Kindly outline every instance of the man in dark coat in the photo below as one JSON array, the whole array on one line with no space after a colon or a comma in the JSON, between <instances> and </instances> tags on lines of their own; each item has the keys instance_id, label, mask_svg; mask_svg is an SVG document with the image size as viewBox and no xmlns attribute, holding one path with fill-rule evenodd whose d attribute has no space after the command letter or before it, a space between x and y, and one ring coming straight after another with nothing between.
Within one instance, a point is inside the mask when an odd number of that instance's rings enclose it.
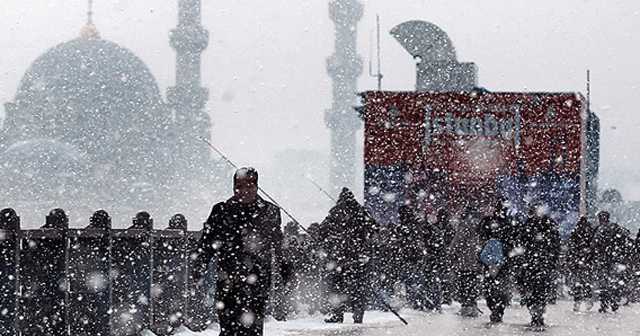
<instances>
[{"instance_id":1,"label":"man in dark coat","mask_svg":"<svg viewBox=\"0 0 640 336\"><path fill-rule=\"evenodd\" d=\"M367 277L368 271L368 265L372 255L371 241L375 228L375 223L368 213L357 201L352 193L347 188L343 188L336 205L330 211L323 224L327 226L329 231L326 250L328 254L326 266L326 271L330 273L330 291L329 300L332 306L331 316L325 320L330 323L343 323L343 315L348 305L352 307L354 323L362 323L363 318L369 293L369 285Z\"/></svg>"},{"instance_id":2,"label":"man in dark coat","mask_svg":"<svg viewBox=\"0 0 640 336\"><path fill-rule=\"evenodd\" d=\"M581 303L586 302L588 311L593 305L592 299L593 293L592 287L593 277L593 259L592 242L594 234L594 229L589 222L587 218L583 216L579 220L569 238L567 262L569 269L571 278L572 292L574 299L574 311L579 311Z\"/></svg>"},{"instance_id":3,"label":"man in dark coat","mask_svg":"<svg viewBox=\"0 0 640 336\"><path fill-rule=\"evenodd\" d=\"M457 287L458 297L461 307L459 314L464 317L477 317L479 311L477 305L477 299L479 295L479 287L482 268L479 258L481 250L480 242L478 234L478 226L480 219L478 215L470 208L466 208L457 227L457 230L451 243L448 248L448 254L450 258L452 274L454 275L454 283Z\"/></svg>"},{"instance_id":4,"label":"man in dark coat","mask_svg":"<svg viewBox=\"0 0 640 336\"><path fill-rule=\"evenodd\" d=\"M310 257L307 253L306 246L309 239L306 235L300 232L298 225L294 222L290 222L285 225L284 231L283 252L283 258L281 274L282 276L282 291L275 295L279 295L276 307L274 307L274 316L279 320L285 320L290 316L297 313L296 308L296 299L303 280L309 272L310 264Z\"/></svg>"},{"instance_id":5,"label":"man in dark coat","mask_svg":"<svg viewBox=\"0 0 640 336\"><path fill-rule=\"evenodd\" d=\"M618 308L627 267L629 232L625 229L617 224L610 221L610 214L605 211L601 211L598 215L599 226L597 228L593 240L593 246L595 269L599 272L598 277L600 284L600 292L601 305L599 311L604 313L610 308L615 312Z\"/></svg>"},{"instance_id":6,"label":"man in dark coat","mask_svg":"<svg viewBox=\"0 0 640 336\"><path fill-rule=\"evenodd\" d=\"M640 230L638 230L635 238L632 243L633 243L631 254L630 262L631 268L631 284L630 282L631 290L629 300L632 303L636 303L640 302Z\"/></svg>"},{"instance_id":7,"label":"man in dark coat","mask_svg":"<svg viewBox=\"0 0 640 336\"><path fill-rule=\"evenodd\" d=\"M421 222L422 224L420 231L424 245L424 250L421 262L423 265L423 271L425 274L426 298L425 296L426 305L426 309L430 310L441 311L441 306L443 302L443 284L448 271L446 268L446 242L444 230L437 223L430 223L426 220Z\"/></svg>"},{"instance_id":8,"label":"man in dark coat","mask_svg":"<svg viewBox=\"0 0 640 336\"><path fill-rule=\"evenodd\" d=\"M329 277L325 269L327 257L326 246L326 241L328 234L326 227L319 223L311 223L307 230L308 234L308 241L305 247L305 253L308 258L309 266L308 270L309 284L307 290L309 290L308 297L310 304L309 314L313 314L316 312L327 313L329 310Z\"/></svg>"},{"instance_id":9,"label":"man in dark coat","mask_svg":"<svg viewBox=\"0 0 640 336\"><path fill-rule=\"evenodd\" d=\"M494 240L498 241L502 244L503 254L506 259L499 268L489 267L485 267L485 275L484 292L488 308L491 310L490 323L498 323L502 322L505 309L509 302L511 277L513 261L510 255L515 243L515 236L514 232L515 222L513 218L508 215L508 209L504 204L504 200L500 199L496 202L493 214L483 218L479 226L480 246L486 246L490 240Z\"/></svg>"},{"instance_id":10,"label":"man in dark coat","mask_svg":"<svg viewBox=\"0 0 640 336\"><path fill-rule=\"evenodd\" d=\"M405 202L399 209L399 225L394 228L391 244L393 247L392 259L390 262L396 270L398 280L405 285L408 303L415 309L427 309L429 306L425 300L427 298L424 269L424 259L425 246L421 232L423 226L426 219L418 204L419 199L416 193L410 193Z\"/></svg>"},{"instance_id":11,"label":"man in dark coat","mask_svg":"<svg viewBox=\"0 0 640 336\"><path fill-rule=\"evenodd\" d=\"M453 282L452 281L453 274L450 272L451 268L451 262L448 249L456 233L456 229L451 221L451 217L448 211L444 209L440 209L437 213L437 220L435 225L442 234L444 245L438 248L441 250L442 257L438 260L438 268L440 271L442 294L442 303L449 305L452 303Z\"/></svg>"},{"instance_id":12,"label":"man in dark coat","mask_svg":"<svg viewBox=\"0 0 640 336\"><path fill-rule=\"evenodd\" d=\"M245 336L262 335L266 305L271 284L272 262L274 257L278 266L281 262L283 235L281 229L280 208L264 200L258 194L258 172L252 168L240 168L234 175L234 196L229 199L214 206L204 226L194 277L200 278L212 257L217 257L217 277L216 300L222 336Z\"/></svg>"},{"instance_id":13,"label":"man in dark coat","mask_svg":"<svg viewBox=\"0 0 640 336\"><path fill-rule=\"evenodd\" d=\"M523 263L520 268L523 291L523 296L532 318L530 327L539 328L545 327L543 316L548 301L552 296L555 289L554 276L557 266L560 253L560 235L556 222L544 213L544 207L540 205L533 205L529 210L528 217L519 235L523 251Z\"/></svg>"}]
</instances>

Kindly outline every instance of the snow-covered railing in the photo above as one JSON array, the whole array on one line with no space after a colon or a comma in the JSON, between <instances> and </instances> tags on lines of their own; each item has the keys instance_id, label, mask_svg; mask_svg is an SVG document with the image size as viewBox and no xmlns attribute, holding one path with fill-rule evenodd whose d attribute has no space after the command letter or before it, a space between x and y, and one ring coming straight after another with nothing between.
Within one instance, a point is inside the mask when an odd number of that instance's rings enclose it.
<instances>
[{"instance_id":1,"label":"snow-covered railing","mask_svg":"<svg viewBox=\"0 0 640 336\"><path fill-rule=\"evenodd\" d=\"M11 208L0 211L0 335L43 335L51 336L64 335L121 336L136 335L146 328L158 335L171 335L178 325L185 325L193 330L204 330L214 319L214 311L203 302L206 296L189 275L200 232L187 232L187 220L181 215L174 216L165 230L154 230L149 214L139 213L129 229L112 230L110 220L105 213L95 213L86 229L69 229L67 218L63 211L52 211L43 227L35 230L20 230L20 218Z\"/></svg>"}]
</instances>

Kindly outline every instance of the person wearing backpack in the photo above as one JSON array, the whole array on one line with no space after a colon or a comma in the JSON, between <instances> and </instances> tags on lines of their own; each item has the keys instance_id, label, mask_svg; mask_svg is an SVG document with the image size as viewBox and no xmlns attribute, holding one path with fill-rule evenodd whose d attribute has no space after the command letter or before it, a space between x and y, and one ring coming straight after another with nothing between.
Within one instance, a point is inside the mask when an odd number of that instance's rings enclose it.
<instances>
[{"instance_id":1,"label":"person wearing backpack","mask_svg":"<svg viewBox=\"0 0 640 336\"><path fill-rule=\"evenodd\" d=\"M508 253L513 249L515 239L513 229L515 225L513 218L508 215L508 210L503 199L499 199L496 203L493 213L489 216L483 218L479 226L479 235L482 248L480 255L480 259L484 267L484 294L488 307L491 311L490 319L490 323L501 323L502 321L505 309L509 301L509 293L512 264Z\"/></svg>"},{"instance_id":2,"label":"person wearing backpack","mask_svg":"<svg viewBox=\"0 0 640 336\"><path fill-rule=\"evenodd\" d=\"M534 328L544 328L544 314L547 304L555 289L554 276L560 253L561 244L560 235L556 222L546 214L544 205L535 204L530 207L525 225L521 228L520 237L523 253L523 263L520 268L523 291L523 296L532 319L530 326Z\"/></svg>"}]
</instances>

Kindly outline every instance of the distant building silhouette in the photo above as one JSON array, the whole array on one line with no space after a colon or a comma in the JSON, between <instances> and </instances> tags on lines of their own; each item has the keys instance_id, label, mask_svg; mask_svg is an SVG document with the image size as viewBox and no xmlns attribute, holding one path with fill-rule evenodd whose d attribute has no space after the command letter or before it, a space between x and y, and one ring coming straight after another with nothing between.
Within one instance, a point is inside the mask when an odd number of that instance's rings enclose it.
<instances>
[{"instance_id":1,"label":"distant building silhouette","mask_svg":"<svg viewBox=\"0 0 640 336\"><path fill-rule=\"evenodd\" d=\"M155 217L166 216L202 198L201 194L212 190L218 165L212 159L208 148L197 137L209 139L211 135L211 123L205 108L209 91L201 87L200 56L208 44L208 33L201 25L200 0L179 0L179 26L171 32L171 45L177 52L176 85L169 89L167 102L163 101L157 82L143 61L130 51L101 37L93 22L90 8L87 23L82 29L79 37L51 48L33 62L23 77L13 101L5 104L6 116L0 135L0 177L4 183L0 188L7 206L16 206L37 213L59 206L89 214L96 208L112 207L110 213L131 215L141 209L152 211Z\"/></svg>"}]
</instances>

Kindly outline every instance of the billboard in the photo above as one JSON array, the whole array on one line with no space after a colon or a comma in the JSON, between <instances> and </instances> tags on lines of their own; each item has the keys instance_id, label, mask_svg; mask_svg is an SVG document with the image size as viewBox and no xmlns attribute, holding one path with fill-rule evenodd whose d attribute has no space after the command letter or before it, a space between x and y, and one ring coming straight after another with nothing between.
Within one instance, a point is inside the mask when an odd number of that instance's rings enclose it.
<instances>
[{"instance_id":1,"label":"billboard","mask_svg":"<svg viewBox=\"0 0 640 336\"><path fill-rule=\"evenodd\" d=\"M580 213L585 211L584 197L586 186L586 130L587 116L585 99L578 93L492 93L479 91L460 93L398 92L370 91L362 94L364 106L362 116L365 122L364 139L365 201L374 216L383 223L397 222L397 210L404 200L408 190L418 189L427 193L426 208L433 211L443 208L451 212L460 212L466 207L484 208L501 196L511 201L513 214L522 214L531 200L542 202L548 206L550 214L562 223L562 232L570 229Z\"/></svg>"}]
</instances>

